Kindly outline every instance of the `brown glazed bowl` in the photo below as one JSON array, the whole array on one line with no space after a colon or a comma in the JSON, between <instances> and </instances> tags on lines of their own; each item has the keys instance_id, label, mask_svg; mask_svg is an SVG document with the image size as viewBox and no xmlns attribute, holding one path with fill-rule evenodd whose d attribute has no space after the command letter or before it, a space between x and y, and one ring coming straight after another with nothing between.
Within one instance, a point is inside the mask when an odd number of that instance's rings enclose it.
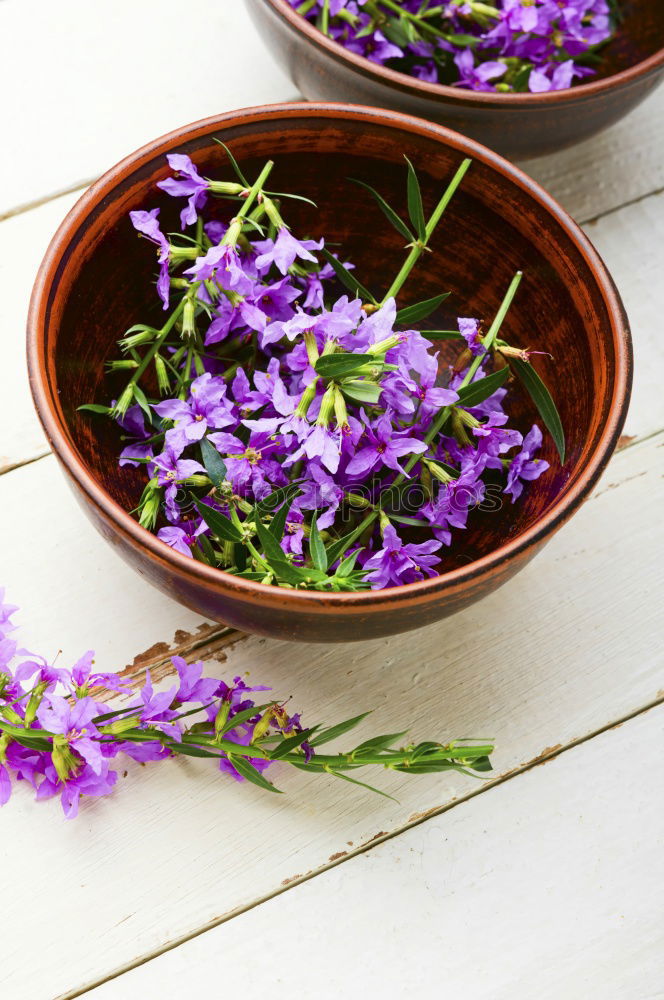
<instances>
[{"instance_id":1,"label":"brown glazed bowl","mask_svg":"<svg viewBox=\"0 0 664 1000\"><path fill-rule=\"evenodd\" d=\"M649 94L661 81L664 71L664 0L620 0L624 19L615 38L602 51L602 61L597 75L569 90L539 94L479 93L443 85L426 83L353 54L315 28L285 0L245 0L262 37L307 100L341 101L381 107L416 115L447 126L481 142L505 156L519 160L555 152L587 138L616 122Z\"/></svg>"},{"instance_id":2,"label":"brown glazed bowl","mask_svg":"<svg viewBox=\"0 0 664 1000\"><path fill-rule=\"evenodd\" d=\"M208 617L248 631L276 637L329 642L371 638L416 628L450 615L495 590L519 570L577 509L594 485L615 447L627 408L631 378L630 336L620 299L603 264L587 238L549 195L518 169L477 144L439 126L392 112L340 105L301 104L266 107L225 114L178 129L133 153L98 180L71 210L52 241L35 281L28 321L29 374L36 407L49 440L81 506L113 548L141 574L173 598ZM252 177L271 156L276 160L271 182L276 190L298 192L318 202L318 211L303 202L289 202L288 219L296 232L340 241L368 286L385 290L403 260L403 241L351 176L377 185L387 199L405 213L405 152L418 168L427 212L464 156L475 160L434 236L431 254L413 271L401 302L406 305L449 289L453 294L427 323L443 329L460 314L492 319L516 269L524 269L524 278L504 329L511 343L551 352L557 361L540 367L557 401L568 438L568 457L562 469L548 434L542 454L552 466L517 502L493 511L476 510L445 556L443 576L379 592L328 594L271 587L229 575L178 554L141 527L128 512L135 507L143 485L140 469L118 469L119 435L113 423L76 411L84 401L108 402L115 389L104 373L104 362L117 354L116 340L134 322L162 315L153 287L155 258L145 241L137 239L127 218L130 209L161 206L163 231L176 230L180 205L154 187L169 173L164 154L174 151L190 153L204 176L228 177L228 165L214 137L222 138ZM516 425L526 432L538 415L518 390L514 395Z\"/></svg>"}]
</instances>

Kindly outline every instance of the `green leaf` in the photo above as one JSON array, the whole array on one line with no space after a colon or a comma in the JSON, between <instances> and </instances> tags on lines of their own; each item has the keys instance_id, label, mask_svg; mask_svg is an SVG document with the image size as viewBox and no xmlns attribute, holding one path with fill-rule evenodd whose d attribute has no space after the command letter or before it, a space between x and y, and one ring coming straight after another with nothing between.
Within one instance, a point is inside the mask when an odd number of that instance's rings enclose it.
<instances>
[{"instance_id":1,"label":"green leaf","mask_svg":"<svg viewBox=\"0 0 664 1000\"><path fill-rule=\"evenodd\" d=\"M382 392L382 388L379 384L364 380L353 379L342 382L340 387L344 395L352 401L372 405L376 405L380 398Z\"/></svg>"},{"instance_id":2,"label":"green leaf","mask_svg":"<svg viewBox=\"0 0 664 1000\"><path fill-rule=\"evenodd\" d=\"M335 770L331 769L327 769L327 773L332 774L333 776L362 787L391 800L395 802L399 802L394 797L383 791L373 786Z\"/></svg>"},{"instance_id":3,"label":"green leaf","mask_svg":"<svg viewBox=\"0 0 664 1000\"><path fill-rule=\"evenodd\" d=\"M353 750L353 757L364 750L371 751L387 749L407 735L407 731L402 732L382 735L366 741Z\"/></svg>"},{"instance_id":4,"label":"green leaf","mask_svg":"<svg viewBox=\"0 0 664 1000\"><path fill-rule=\"evenodd\" d=\"M237 543L234 545L233 556L235 565L240 572L244 571L247 566L248 551L245 545Z\"/></svg>"},{"instance_id":5,"label":"green leaf","mask_svg":"<svg viewBox=\"0 0 664 1000\"><path fill-rule=\"evenodd\" d=\"M430 527L430 523L421 519L397 514L390 512L389 517L390 520L404 525L422 528Z\"/></svg>"},{"instance_id":6,"label":"green leaf","mask_svg":"<svg viewBox=\"0 0 664 1000\"><path fill-rule=\"evenodd\" d=\"M368 716L371 712L366 712L349 719L325 730L313 740L311 742L312 746L317 747L333 740L354 728Z\"/></svg>"},{"instance_id":7,"label":"green leaf","mask_svg":"<svg viewBox=\"0 0 664 1000\"><path fill-rule=\"evenodd\" d=\"M369 354L357 354L341 352L322 356L316 361L315 372L325 378L339 378L356 372L366 365L377 361L376 356Z\"/></svg>"},{"instance_id":8,"label":"green leaf","mask_svg":"<svg viewBox=\"0 0 664 1000\"><path fill-rule=\"evenodd\" d=\"M228 719L218 734L218 738L222 737L244 723L249 721L254 717L261 714L266 709L275 703L267 703L262 705L249 708L237 713Z\"/></svg>"},{"instance_id":9,"label":"green leaf","mask_svg":"<svg viewBox=\"0 0 664 1000\"><path fill-rule=\"evenodd\" d=\"M100 404L84 404L77 407L77 411L85 411L97 414L103 414L105 415L111 413L111 408Z\"/></svg>"},{"instance_id":10,"label":"green leaf","mask_svg":"<svg viewBox=\"0 0 664 1000\"><path fill-rule=\"evenodd\" d=\"M531 364L524 362L517 358L510 358L510 366L525 387L551 435L557 448L561 463L564 464L566 450L565 435L560 416L548 389Z\"/></svg>"},{"instance_id":11,"label":"green leaf","mask_svg":"<svg viewBox=\"0 0 664 1000\"><path fill-rule=\"evenodd\" d=\"M217 558L209 538L204 534L200 534L197 538L197 543L209 565L213 566L217 566Z\"/></svg>"},{"instance_id":12,"label":"green leaf","mask_svg":"<svg viewBox=\"0 0 664 1000\"><path fill-rule=\"evenodd\" d=\"M340 563L336 571L335 576L338 579L345 579L349 577L353 571L358 557L362 549L357 549Z\"/></svg>"},{"instance_id":13,"label":"green leaf","mask_svg":"<svg viewBox=\"0 0 664 1000\"><path fill-rule=\"evenodd\" d=\"M367 301L376 304L376 300L370 291L338 260L333 255L325 246L319 252L330 265L343 285L354 294Z\"/></svg>"},{"instance_id":14,"label":"green leaf","mask_svg":"<svg viewBox=\"0 0 664 1000\"><path fill-rule=\"evenodd\" d=\"M362 523L352 531L338 540L327 546L328 564L333 565L347 550L363 533L365 529Z\"/></svg>"},{"instance_id":15,"label":"green leaf","mask_svg":"<svg viewBox=\"0 0 664 1000\"><path fill-rule=\"evenodd\" d=\"M376 201L383 213L394 228L409 242L415 241L415 236L397 214L375 189L368 184L358 179L350 178L352 182L360 186L369 192Z\"/></svg>"},{"instance_id":16,"label":"green leaf","mask_svg":"<svg viewBox=\"0 0 664 1000\"><path fill-rule=\"evenodd\" d=\"M299 481L294 481L286 486L279 488L255 504L252 514L252 518L260 517L261 515L272 514L286 500L292 496L294 499L300 491L298 484Z\"/></svg>"},{"instance_id":17,"label":"green leaf","mask_svg":"<svg viewBox=\"0 0 664 1000\"><path fill-rule=\"evenodd\" d=\"M225 516L208 505L200 503L194 499L194 504L203 520L208 526L216 537L222 540L237 542L242 541L242 535L235 525Z\"/></svg>"},{"instance_id":18,"label":"green leaf","mask_svg":"<svg viewBox=\"0 0 664 1000\"><path fill-rule=\"evenodd\" d=\"M458 390L459 401L456 405L460 405L466 408L475 406L482 402L491 396L502 386L509 376L509 369L506 367L490 374Z\"/></svg>"},{"instance_id":19,"label":"green leaf","mask_svg":"<svg viewBox=\"0 0 664 1000\"><path fill-rule=\"evenodd\" d=\"M150 424L152 424L154 415L152 411L149 403L145 394L137 384L134 384L133 389L134 398L146 416Z\"/></svg>"},{"instance_id":20,"label":"green leaf","mask_svg":"<svg viewBox=\"0 0 664 1000\"><path fill-rule=\"evenodd\" d=\"M285 198L300 201L310 205L317 209L318 207L317 203L307 197L300 195L291 193L266 191L265 194L272 198Z\"/></svg>"},{"instance_id":21,"label":"green leaf","mask_svg":"<svg viewBox=\"0 0 664 1000\"><path fill-rule=\"evenodd\" d=\"M314 566L320 571L325 573L328 568L328 560L326 548L321 538L317 525L317 511L312 517L309 541L309 548L312 561Z\"/></svg>"},{"instance_id":22,"label":"green leaf","mask_svg":"<svg viewBox=\"0 0 664 1000\"><path fill-rule=\"evenodd\" d=\"M281 791L270 782L245 758L229 753L228 758L240 775L257 786L265 790L281 794Z\"/></svg>"},{"instance_id":23,"label":"green leaf","mask_svg":"<svg viewBox=\"0 0 664 1000\"><path fill-rule=\"evenodd\" d=\"M277 541L281 541L284 535L287 518L295 498L295 494L286 499L272 519L268 529L273 536Z\"/></svg>"},{"instance_id":24,"label":"green leaf","mask_svg":"<svg viewBox=\"0 0 664 1000\"><path fill-rule=\"evenodd\" d=\"M228 147L222 141L215 137L212 137L214 141L220 145L225 151L228 157L232 167L236 175L245 188L250 189L252 185L247 180L243 174L235 158Z\"/></svg>"},{"instance_id":25,"label":"green leaf","mask_svg":"<svg viewBox=\"0 0 664 1000\"><path fill-rule=\"evenodd\" d=\"M211 481L215 487L220 488L226 478L227 470L225 463L217 450L207 438L203 438L200 443L202 457L204 466Z\"/></svg>"},{"instance_id":26,"label":"green leaf","mask_svg":"<svg viewBox=\"0 0 664 1000\"><path fill-rule=\"evenodd\" d=\"M283 740L277 746L274 750L270 750L270 759L274 761L282 758L287 755L290 751L297 749L315 731L312 727Z\"/></svg>"},{"instance_id":27,"label":"green leaf","mask_svg":"<svg viewBox=\"0 0 664 1000\"><path fill-rule=\"evenodd\" d=\"M427 317L438 308L440 304L448 298L451 293L446 292L404 308L397 313L395 322L401 325L408 325L419 321Z\"/></svg>"},{"instance_id":28,"label":"green leaf","mask_svg":"<svg viewBox=\"0 0 664 1000\"><path fill-rule=\"evenodd\" d=\"M463 339L462 335L458 331L452 330L421 330L421 334L429 339L436 340L446 340Z\"/></svg>"},{"instance_id":29,"label":"green leaf","mask_svg":"<svg viewBox=\"0 0 664 1000\"><path fill-rule=\"evenodd\" d=\"M255 521L256 530L262 549L262 553L271 566L276 561L277 563L286 562L286 556L279 543L279 542L266 526L259 520Z\"/></svg>"},{"instance_id":30,"label":"green leaf","mask_svg":"<svg viewBox=\"0 0 664 1000\"><path fill-rule=\"evenodd\" d=\"M409 215L418 237L420 241L426 241L426 224L420 186L415 170L410 160L404 156L408 165L407 195Z\"/></svg>"}]
</instances>

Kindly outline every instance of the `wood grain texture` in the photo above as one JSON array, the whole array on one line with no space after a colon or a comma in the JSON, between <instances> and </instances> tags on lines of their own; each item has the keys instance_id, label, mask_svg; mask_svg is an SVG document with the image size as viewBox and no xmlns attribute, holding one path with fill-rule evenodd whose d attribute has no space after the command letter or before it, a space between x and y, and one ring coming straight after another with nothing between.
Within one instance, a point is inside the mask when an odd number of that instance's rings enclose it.
<instances>
[{"instance_id":1,"label":"wood grain texture","mask_svg":"<svg viewBox=\"0 0 664 1000\"><path fill-rule=\"evenodd\" d=\"M401 638L326 648L251 638L223 651L225 662L211 662L210 671L225 676L243 673L293 699L309 721L342 719L372 706L376 712L362 732L390 732L411 722L418 736L449 737L472 734L497 738L496 776L508 774L554 748L578 740L654 701L664 686L661 648L651 624L659 606L663 568L650 557L661 531L661 485L656 470L664 435L617 454L600 488L575 519L518 578L490 598L449 621ZM337 784L286 772L274 775L288 794L281 799L229 782L196 761L170 761L152 769L129 765L115 799L86 804L77 823L63 821L56 802L36 806L28 789L20 788L3 814L0 853L7 895L39 900L39 905L16 911L4 931L0 984L14 1000L48 1000L68 995L275 892L288 880L317 871L332 859L477 789L462 776L415 780L378 773L376 781L401 801L397 804ZM30 516L44 509L39 493L50 485L43 477L54 461L47 459L0 479L3 518L0 545L18 592L8 596L24 603L23 620L36 623L24 636L27 644L53 650L64 643L67 659L102 641L101 669L126 661L150 639L145 630L167 620L166 642L172 639L171 620L150 601L150 591L122 577L111 553L89 529L69 518L65 487L52 470L50 518ZM23 556L23 540L12 526L28 518L33 527L39 572ZM29 984L24 977L25 939L41 940L41 961ZM81 566L81 577L67 573L67 594L62 596L63 565ZM87 940L62 962L64 940ZM63 933L53 933L52 913L59 912ZM20 493L19 480L33 488Z\"/></svg>"},{"instance_id":2,"label":"wood grain texture","mask_svg":"<svg viewBox=\"0 0 664 1000\"><path fill-rule=\"evenodd\" d=\"M468 1000L586 1000L591 993L605 1000L659 999L664 975L664 932L658 888L664 878L664 808L649 783L633 780L639 758L660 755L664 737L664 707L658 707L532 771L364 853L86 995L86 1000L177 999L183 980L194 995L201 995L222 975L225 992L247 993L247 982L268 983L271 997L287 1000L298 992L325 1000L382 996L394 1000L460 995Z\"/></svg>"},{"instance_id":3,"label":"wood grain texture","mask_svg":"<svg viewBox=\"0 0 664 1000\"><path fill-rule=\"evenodd\" d=\"M660 88L637 109L611 129L568 150L524 163L524 169L548 190L581 224L664 188L664 157L662 153L664 142L664 88Z\"/></svg>"},{"instance_id":4,"label":"wood grain texture","mask_svg":"<svg viewBox=\"0 0 664 1000\"><path fill-rule=\"evenodd\" d=\"M0 340L3 362L0 366L0 394L2 418L0 422L0 474L24 462L29 461L48 452L48 445L35 413L29 388L25 359L25 327L30 291L39 265L53 233L66 213L78 198L78 194L69 194L24 214L0 222Z\"/></svg>"},{"instance_id":5,"label":"wood grain texture","mask_svg":"<svg viewBox=\"0 0 664 1000\"><path fill-rule=\"evenodd\" d=\"M4 46L0 70L0 87L7 96L15 93L20 79L20 99L3 101L0 116L3 136L21 136L20 146L0 162L0 213L93 178L136 147L173 128L226 109L295 98L295 89L262 46L257 50L256 35L240 0L223 0L213 5L204 0L190 0L187 5L187 25L197 25L185 33L182 4L175 0L117 0L92 12L86 0L63 0L56 5L44 0L4 0L0 5L0 39L15 41ZM250 64L259 65L259 72L249 71Z\"/></svg>"}]
</instances>

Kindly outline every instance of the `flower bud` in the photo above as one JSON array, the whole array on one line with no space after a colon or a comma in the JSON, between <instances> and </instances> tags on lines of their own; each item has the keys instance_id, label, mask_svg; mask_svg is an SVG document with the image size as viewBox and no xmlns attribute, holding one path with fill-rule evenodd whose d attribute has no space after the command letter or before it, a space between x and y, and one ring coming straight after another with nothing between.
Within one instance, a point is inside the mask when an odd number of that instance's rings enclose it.
<instances>
[{"instance_id":1,"label":"flower bud","mask_svg":"<svg viewBox=\"0 0 664 1000\"><path fill-rule=\"evenodd\" d=\"M230 711L231 705L229 701L223 701L219 709L215 718L215 735L218 739L227 722Z\"/></svg>"},{"instance_id":2,"label":"flower bud","mask_svg":"<svg viewBox=\"0 0 664 1000\"><path fill-rule=\"evenodd\" d=\"M187 296L183 310L181 335L182 339L190 343L196 340L195 311L195 304L194 300L191 296Z\"/></svg>"},{"instance_id":3,"label":"flower bud","mask_svg":"<svg viewBox=\"0 0 664 1000\"><path fill-rule=\"evenodd\" d=\"M251 741L252 743L256 742L266 735L269 730L273 717L274 719L275 712L274 708L268 708L265 712L254 728Z\"/></svg>"},{"instance_id":4,"label":"flower bud","mask_svg":"<svg viewBox=\"0 0 664 1000\"><path fill-rule=\"evenodd\" d=\"M113 418L123 417L126 413L134 398L134 387L133 383L129 383L118 399L112 411Z\"/></svg>"},{"instance_id":5,"label":"flower bud","mask_svg":"<svg viewBox=\"0 0 664 1000\"><path fill-rule=\"evenodd\" d=\"M316 422L318 426L328 427L331 417L335 407L335 396L337 389L334 383L331 383L326 390L321 402L319 414Z\"/></svg>"},{"instance_id":6,"label":"flower bud","mask_svg":"<svg viewBox=\"0 0 664 1000\"><path fill-rule=\"evenodd\" d=\"M78 765L77 761L72 752L65 736L61 735L57 735L53 737L53 748L51 754L52 761L59 778L64 782L74 775Z\"/></svg>"},{"instance_id":7,"label":"flower bud","mask_svg":"<svg viewBox=\"0 0 664 1000\"><path fill-rule=\"evenodd\" d=\"M395 334L366 348L365 353L373 355L384 355L390 350L397 346L402 342L404 338L402 334Z\"/></svg>"},{"instance_id":8,"label":"flower bud","mask_svg":"<svg viewBox=\"0 0 664 1000\"><path fill-rule=\"evenodd\" d=\"M343 430L349 428L348 414L345 399L341 391L338 386L335 386L334 399L334 409L336 422L338 427Z\"/></svg>"},{"instance_id":9,"label":"flower bud","mask_svg":"<svg viewBox=\"0 0 664 1000\"><path fill-rule=\"evenodd\" d=\"M453 366L455 372L461 372L471 364L473 356L469 348L465 348L458 356Z\"/></svg>"},{"instance_id":10,"label":"flower bud","mask_svg":"<svg viewBox=\"0 0 664 1000\"><path fill-rule=\"evenodd\" d=\"M314 368L319 358L319 353L314 333L311 330L304 333L304 340L308 358L310 365Z\"/></svg>"},{"instance_id":11,"label":"flower bud","mask_svg":"<svg viewBox=\"0 0 664 1000\"><path fill-rule=\"evenodd\" d=\"M167 395L170 391L170 381L164 360L158 353L155 357L155 367L157 378L159 391L161 395Z\"/></svg>"}]
</instances>

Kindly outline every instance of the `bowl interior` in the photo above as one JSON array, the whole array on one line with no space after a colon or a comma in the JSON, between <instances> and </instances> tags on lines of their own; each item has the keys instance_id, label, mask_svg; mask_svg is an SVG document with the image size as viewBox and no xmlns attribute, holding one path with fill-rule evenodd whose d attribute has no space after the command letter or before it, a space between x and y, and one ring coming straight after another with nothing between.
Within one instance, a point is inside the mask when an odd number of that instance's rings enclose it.
<instances>
[{"instance_id":1,"label":"bowl interior","mask_svg":"<svg viewBox=\"0 0 664 1000\"><path fill-rule=\"evenodd\" d=\"M267 158L275 158L272 189L297 192L317 201L318 210L300 202L288 202L287 219L298 235L322 236L343 247L344 256L356 263L361 280L377 294L387 289L404 256L403 242L367 195L348 179L354 177L372 184L400 211L406 213L404 153L414 162L421 179L426 208L429 212L464 155L422 122L405 132L379 115L318 116L313 109L300 114L257 116L238 124L204 123L153 145L103 178L74 212L46 299L45 368L50 399L71 447L90 474L125 511L134 508L144 483L142 470L118 469L119 434L107 420L76 412L82 402L108 402L114 393L103 364L118 355L116 340L136 321L160 324L163 314L153 288L156 260L153 245L136 237L127 216L130 209L160 207L164 231L177 231L180 204L154 188L155 182L169 173L163 154L175 150L190 153L202 174L227 179L231 172L215 134L229 144L248 175L254 177ZM444 556L443 573L491 553L535 524L570 487L587 464L605 427L613 393L616 364L609 307L589 261L547 206L518 183L480 159L475 161L432 240L432 250L415 269L400 304L404 305L449 290L453 293L438 313L422 326L447 329L460 316L476 316L490 322L516 269L524 270L523 282L503 330L510 343L552 353L555 363L539 356L534 363L549 385L560 410L568 441L568 459L562 469L546 432L543 455L552 466L517 502L473 512L467 532L458 533L451 553ZM538 415L518 388L513 396L517 425L525 432ZM228 202L210 203L210 212L225 215ZM441 360L448 363L458 351L443 347Z\"/></svg>"},{"instance_id":2,"label":"bowl interior","mask_svg":"<svg viewBox=\"0 0 664 1000\"><path fill-rule=\"evenodd\" d=\"M596 75L588 78L588 82L610 77L641 63L661 50L664 46L664 19L661 0L619 0L621 17L615 37L601 50Z\"/></svg>"},{"instance_id":3,"label":"bowl interior","mask_svg":"<svg viewBox=\"0 0 664 1000\"><path fill-rule=\"evenodd\" d=\"M664 19L661 0L619 0L620 14L617 29L613 37L600 49L594 75L576 83L573 89L578 90L595 81L609 78L639 65L664 49ZM287 0L262 0L263 3L278 9L297 29L307 24L309 28L314 29L302 16L298 14ZM443 86L443 90L459 99L466 95L472 99L474 92ZM382 75L380 66L369 60L358 57L367 68ZM404 80L410 80L414 89L418 90L423 88L419 80L406 74L401 74ZM348 52L341 44L325 39L324 44L330 44L342 53ZM502 102L511 95L493 94L495 98ZM424 89L430 89L431 85L425 84ZM317 31L316 37L324 38Z\"/></svg>"}]
</instances>

